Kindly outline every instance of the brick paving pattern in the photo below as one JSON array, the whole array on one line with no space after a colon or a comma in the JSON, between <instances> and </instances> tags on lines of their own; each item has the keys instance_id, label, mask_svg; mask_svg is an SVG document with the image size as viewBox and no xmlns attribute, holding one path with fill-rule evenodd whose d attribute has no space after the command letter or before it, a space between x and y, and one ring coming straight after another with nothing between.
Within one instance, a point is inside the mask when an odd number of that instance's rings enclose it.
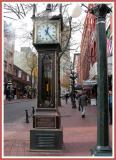
<instances>
[{"instance_id":1,"label":"brick paving pattern","mask_svg":"<svg viewBox=\"0 0 116 160\"><path fill-rule=\"evenodd\" d=\"M79 109L72 109L71 104L69 101L68 104L65 104L65 101L62 101L62 107L58 107L61 114L61 120L63 128L63 136L64 146L62 151L55 151L49 152L51 151L41 152L43 151L35 152L31 152L29 148L30 144L30 129L32 129L32 121L31 119L29 124L25 124L25 117L14 123L6 123L4 127L4 156L18 156L16 157L23 156L59 156L91 156L91 154L90 149L94 147L96 144L96 140L97 134L96 136L97 131L96 122L97 118L96 117L96 110L97 106L89 106L89 104L86 108L86 115L85 119L81 119L81 113L77 110ZM111 124L109 128L110 134L110 145L112 145L112 128Z\"/></svg>"}]
</instances>

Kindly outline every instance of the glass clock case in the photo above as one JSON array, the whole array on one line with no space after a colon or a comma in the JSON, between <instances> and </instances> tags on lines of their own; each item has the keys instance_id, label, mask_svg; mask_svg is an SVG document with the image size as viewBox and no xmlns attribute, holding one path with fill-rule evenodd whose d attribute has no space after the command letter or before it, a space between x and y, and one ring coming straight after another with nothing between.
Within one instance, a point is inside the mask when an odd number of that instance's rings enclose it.
<instances>
[{"instance_id":1,"label":"glass clock case","mask_svg":"<svg viewBox=\"0 0 116 160\"><path fill-rule=\"evenodd\" d=\"M38 109L44 108L45 109L49 108L54 109L56 108L57 96L57 89L58 85L56 79L57 75L55 75L59 72L56 72L57 68L57 64L55 58L55 54L51 51L47 51L47 52L43 54L39 54L38 60L39 66L40 69L41 67L41 72L38 73L38 91L39 89L38 96ZM39 94L40 93L42 94Z\"/></svg>"}]
</instances>

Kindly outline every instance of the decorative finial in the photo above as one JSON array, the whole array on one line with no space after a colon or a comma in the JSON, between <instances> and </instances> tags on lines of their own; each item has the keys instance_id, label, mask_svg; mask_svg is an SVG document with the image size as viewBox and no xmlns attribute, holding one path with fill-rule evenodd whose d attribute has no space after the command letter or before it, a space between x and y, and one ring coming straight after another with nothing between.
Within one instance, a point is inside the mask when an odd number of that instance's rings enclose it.
<instances>
[{"instance_id":1,"label":"decorative finial","mask_svg":"<svg viewBox=\"0 0 116 160\"><path fill-rule=\"evenodd\" d=\"M50 11L51 13L52 9L52 4L48 3L46 7L46 11Z\"/></svg>"}]
</instances>

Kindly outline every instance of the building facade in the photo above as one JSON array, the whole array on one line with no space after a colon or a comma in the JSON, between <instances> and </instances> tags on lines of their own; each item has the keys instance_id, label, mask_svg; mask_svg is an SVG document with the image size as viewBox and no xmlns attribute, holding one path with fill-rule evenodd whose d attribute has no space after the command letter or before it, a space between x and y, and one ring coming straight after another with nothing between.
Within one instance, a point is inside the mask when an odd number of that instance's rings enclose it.
<instances>
[{"instance_id":1,"label":"building facade","mask_svg":"<svg viewBox=\"0 0 116 160\"><path fill-rule=\"evenodd\" d=\"M15 65L13 65L13 70L14 68L12 80L13 88L15 88L16 92L15 90L16 94L15 92L17 98L24 98L24 96L26 93L28 89L31 84L31 76L27 73Z\"/></svg>"},{"instance_id":2,"label":"building facade","mask_svg":"<svg viewBox=\"0 0 116 160\"><path fill-rule=\"evenodd\" d=\"M77 72L79 75L79 83L83 85L83 86L85 85L91 86L91 87L95 93L96 95L97 93L97 58L96 41L96 20L95 16L89 13L87 13L84 25L84 28L82 36L81 45L80 55L77 62ZM107 46L107 53L108 71L108 76L109 88L112 88L112 50L113 52L112 45L112 15L109 15L106 19L106 28ZM94 7L94 5L89 3L88 8L90 8Z\"/></svg>"},{"instance_id":3,"label":"building facade","mask_svg":"<svg viewBox=\"0 0 116 160\"><path fill-rule=\"evenodd\" d=\"M21 97L22 94L23 96L24 88L25 86L30 85L30 75L22 69L16 65L19 63L16 63L15 58L16 60L15 54L16 56L15 52L14 47L15 49L15 33L14 29L13 29L11 24L6 24L8 23L4 22L4 44L3 48L4 54L4 86L4 92L5 98L8 98L10 96L7 94L12 94L12 98L15 96L13 95L17 95L17 97ZM18 60L21 58L17 57L17 61ZM21 63L20 64L24 61L23 60L19 62ZM10 83L10 87L9 89L9 85ZM10 93L9 91L10 89Z\"/></svg>"},{"instance_id":4,"label":"building facade","mask_svg":"<svg viewBox=\"0 0 116 160\"><path fill-rule=\"evenodd\" d=\"M7 84L9 79L12 79L13 71L14 58L14 54L15 38L15 33L12 28L12 25L10 24L6 24L8 23L4 22L4 83L6 87L6 83Z\"/></svg>"},{"instance_id":5,"label":"building facade","mask_svg":"<svg viewBox=\"0 0 116 160\"><path fill-rule=\"evenodd\" d=\"M21 69L27 73L31 76L31 82L33 87L37 87L37 79L38 75L37 60L37 55L33 52L32 51L30 47L21 47L21 48L20 52L16 51L15 50L14 60L14 64Z\"/></svg>"},{"instance_id":6,"label":"building facade","mask_svg":"<svg viewBox=\"0 0 116 160\"><path fill-rule=\"evenodd\" d=\"M83 85L83 80L86 80L90 78L89 75L90 68L93 66L96 60L96 50L95 33L95 21L96 21L94 16L92 14L88 13L87 13L84 24L84 28L82 36L81 44L80 49L80 55L78 59L77 72L79 76L79 83ZM89 4L89 6L87 7L92 8L93 6L93 4Z\"/></svg>"},{"instance_id":7,"label":"building facade","mask_svg":"<svg viewBox=\"0 0 116 160\"><path fill-rule=\"evenodd\" d=\"M14 58L14 65L15 65L29 74L30 74L30 69L27 63L26 53L27 54L31 54L31 52L32 52L30 47L21 47L20 52L19 51L15 51Z\"/></svg>"}]
</instances>

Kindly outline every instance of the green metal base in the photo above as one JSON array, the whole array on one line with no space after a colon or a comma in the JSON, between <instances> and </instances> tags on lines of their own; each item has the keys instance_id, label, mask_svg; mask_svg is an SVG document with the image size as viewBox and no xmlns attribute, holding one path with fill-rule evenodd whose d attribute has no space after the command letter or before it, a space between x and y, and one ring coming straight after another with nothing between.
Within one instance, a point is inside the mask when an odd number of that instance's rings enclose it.
<instances>
[{"instance_id":1,"label":"green metal base","mask_svg":"<svg viewBox=\"0 0 116 160\"><path fill-rule=\"evenodd\" d=\"M109 146L96 146L98 147L93 147L95 148L91 149L91 155L96 156L109 156L107 157L112 156L112 148Z\"/></svg>"},{"instance_id":2,"label":"green metal base","mask_svg":"<svg viewBox=\"0 0 116 160\"><path fill-rule=\"evenodd\" d=\"M30 150L33 151L41 151L45 150L43 151L58 150L62 150L63 148L63 133L62 129L34 129L30 130Z\"/></svg>"}]
</instances>

